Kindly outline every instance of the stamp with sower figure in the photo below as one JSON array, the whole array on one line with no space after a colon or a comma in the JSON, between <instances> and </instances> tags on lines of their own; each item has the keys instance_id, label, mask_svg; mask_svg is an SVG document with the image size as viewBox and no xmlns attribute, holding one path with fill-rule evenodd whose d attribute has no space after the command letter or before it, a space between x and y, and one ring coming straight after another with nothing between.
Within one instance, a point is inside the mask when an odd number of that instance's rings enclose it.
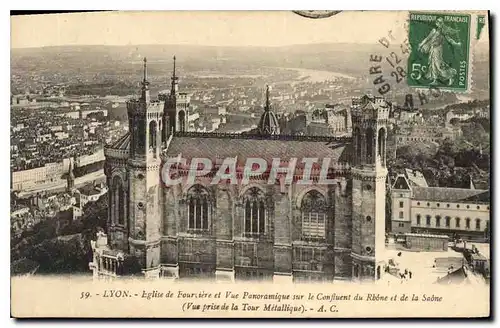
<instances>
[{"instance_id":1,"label":"stamp with sower figure","mask_svg":"<svg viewBox=\"0 0 500 328\"><path fill-rule=\"evenodd\" d=\"M410 87L436 87L442 90L468 91L469 86L470 34L471 19L470 15L462 14L434 13L417 13L411 12L409 23L409 42L412 49L408 61L408 67L407 82Z\"/></svg>"}]
</instances>

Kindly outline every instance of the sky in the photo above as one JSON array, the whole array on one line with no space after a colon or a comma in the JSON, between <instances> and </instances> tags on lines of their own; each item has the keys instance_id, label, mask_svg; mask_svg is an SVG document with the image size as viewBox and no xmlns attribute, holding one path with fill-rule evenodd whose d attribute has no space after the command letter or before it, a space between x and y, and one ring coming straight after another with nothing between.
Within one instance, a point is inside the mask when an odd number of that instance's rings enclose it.
<instances>
[{"instance_id":1,"label":"sky","mask_svg":"<svg viewBox=\"0 0 500 328\"><path fill-rule=\"evenodd\" d=\"M343 11L329 18L317 19L304 18L290 11L151 11L147 12L131 11L116 12L82 13L16 16L11 18L11 48L19 48L70 45L130 45L153 44L180 44L226 46L277 46L316 43L375 43L390 32L397 38L405 38L403 24L408 18L408 12L400 11Z\"/></svg>"},{"instance_id":2,"label":"sky","mask_svg":"<svg viewBox=\"0 0 500 328\"><path fill-rule=\"evenodd\" d=\"M124 12L84 13L16 16L11 18L11 48L20 48L66 45L125 45L148 44L182 44L228 46L278 46L298 44L347 42L352 43L374 43L390 30L402 25L401 21L407 16L401 12L375 12L345 11L329 18L319 19L304 18L290 11L203 11L159 11L157 12Z\"/></svg>"}]
</instances>

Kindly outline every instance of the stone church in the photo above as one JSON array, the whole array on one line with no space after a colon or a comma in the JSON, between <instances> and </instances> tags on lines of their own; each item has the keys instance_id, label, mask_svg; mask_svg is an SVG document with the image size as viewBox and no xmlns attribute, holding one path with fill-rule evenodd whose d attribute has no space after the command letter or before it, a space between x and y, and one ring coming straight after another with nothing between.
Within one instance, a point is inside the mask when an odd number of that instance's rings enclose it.
<instances>
[{"instance_id":1,"label":"stone church","mask_svg":"<svg viewBox=\"0 0 500 328\"><path fill-rule=\"evenodd\" d=\"M174 65L170 94L160 94L156 100L151 99L145 58L140 98L127 102L129 132L105 149L105 173L107 178L109 203L107 232L100 232L92 244L94 261L89 264L96 278L121 276L126 270L127 258L134 258L146 277L153 278L280 281L299 282L332 282L336 280L377 280L384 273L386 169L386 128L390 107L381 97L366 96L352 100L352 137L315 137L282 135L269 101L269 92L258 129L252 134L195 133L186 130L190 101L189 95L180 91ZM187 158L210 158L216 161L223 158L237 158L238 165L248 157L258 157L269 161L277 157L286 162L290 158L308 158L329 159L328 173L329 184L318 184L318 170L312 170L311 184L299 184L297 178L305 166L297 165L291 182L280 178L273 185L261 177L252 178L247 184L209 183L210 176L198 176L194 182L168 186L162 183L161 169L166 160L180 156ZM188 169L178 169L177 175L188 175Z\"/></svg>"}]
</instances>

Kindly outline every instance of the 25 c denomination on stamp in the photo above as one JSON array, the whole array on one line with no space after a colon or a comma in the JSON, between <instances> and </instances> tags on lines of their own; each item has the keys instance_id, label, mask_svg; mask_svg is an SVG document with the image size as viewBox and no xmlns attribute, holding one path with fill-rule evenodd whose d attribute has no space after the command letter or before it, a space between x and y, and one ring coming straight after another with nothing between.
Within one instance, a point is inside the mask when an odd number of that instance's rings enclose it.
<instances>
[{"instance_id":1,"label":"25 c denomination on stamp","mask_svg":"<svg viewBox=\"0 0 500 328\"><path fill-rule=\"evenodd\" d=\"M469 87L470 57L470 36L471 16L466 14L430 13L417 13L411 12L409 22L409 40L411 51L408 62L408 68L407 81L409 86L422 88L435 87L443 90L468 91Z\"/></svg>"}]
</instances>

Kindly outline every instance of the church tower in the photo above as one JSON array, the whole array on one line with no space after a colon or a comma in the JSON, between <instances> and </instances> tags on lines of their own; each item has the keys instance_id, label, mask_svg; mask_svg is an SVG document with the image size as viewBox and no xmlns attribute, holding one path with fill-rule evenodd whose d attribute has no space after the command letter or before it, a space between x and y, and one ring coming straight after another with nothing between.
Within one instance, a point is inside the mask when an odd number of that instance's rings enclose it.
<instances>
[{"instance_id":1,"label":"church tower","mask_svg":"<svg viewBox=\"0 0 500 328\"><path fill-rule=\"evenodd\" d=\"M154 276L158 274L160 255L161 227L161 218L159 206L160 182L160 168L161 134L163 122L163 105L159 100L152 101L150 96L149 83L147 79L147 61L144 57L144 71L140 98L127 101L130 137L130 152L127 165L127 171L129 186L128 219L129 235L128 241L130 254L135 255L146 274Z\"/></svg>"},{"instance_id":2,"label":"church tower","mask_svg":"<svg viewBox=\"0 0 500 328\"><path fill-rule=\"evenodd\" d=\"M179 78L176 71L176 58L174 55L173 60L173 69L171 81L170 95L160 95L159 99L165 101L163 117L165 124L165 128L162 134L162 144L164 144L171 134L175 132L184 132L188 131L188 122L190 103L190 98L188 94L179 92Z\"/></svg>"},{"instance_id":3,"label":"church tower","mask_svg":"<svg viewBox=\"0 0 500 328\"><path fill-rule=\"evenodd\" d=\"M352 277L354 281L367 280L378 280L384 272L385 233L385 206L387 169L386 164L386 150L387 122L391 106L381 97L365 97L353 102L352 114L353 126L353 150L352 187Z\"/></svg>"},{"instance_id":4,"label":"church tower","mask_svg":"<svg viewBox=\"0 0 500 328\"><path fill-rule=\"evenodd\" d=\"M271 109L270 98L270 89L268 85L266 88L266 101L264 109L264 112L261 117L258 127L258 131L260 135L280 135L280 127L279 122L275 114Z\"/></svg>"}]
</instances>

